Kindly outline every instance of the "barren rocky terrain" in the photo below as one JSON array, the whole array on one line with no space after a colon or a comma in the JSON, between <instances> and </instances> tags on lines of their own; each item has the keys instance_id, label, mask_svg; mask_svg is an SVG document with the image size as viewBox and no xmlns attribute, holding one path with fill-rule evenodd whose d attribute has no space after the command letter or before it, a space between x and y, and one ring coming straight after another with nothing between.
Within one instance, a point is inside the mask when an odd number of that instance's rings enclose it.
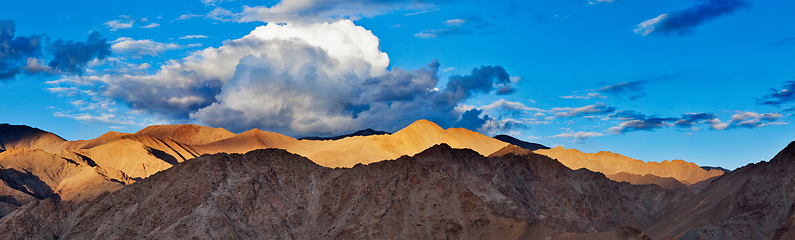
<instances>
[{"instance_id":1,"label":"barren rocky terrain","mask_svg":"<svg viewBox=\"0 0 795 240\"><path fill-rule=\"evenodd\" d=\"M428 121L419 121L393 134L342 137L335 140L302 140L256 129L236 135L223 129L189 125L151 126L133 134L110 132L92 140L67 141L52 133L25 126L0 124L0 239L162 238L302 238L363 238L574 239L795 239L790 230L795 222L795 142L769 161L749 165L730 172L710 170L680 160L648 163L608 152L588 154L571 149L528 150L464 129L443 129Z\"/></svg>"}]
</instances>

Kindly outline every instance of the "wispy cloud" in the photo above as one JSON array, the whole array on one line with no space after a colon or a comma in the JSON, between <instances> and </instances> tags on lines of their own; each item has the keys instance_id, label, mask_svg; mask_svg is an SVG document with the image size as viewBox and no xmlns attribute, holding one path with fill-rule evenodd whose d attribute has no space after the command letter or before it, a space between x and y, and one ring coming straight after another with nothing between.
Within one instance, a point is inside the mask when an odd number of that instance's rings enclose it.
<instances>
[{"instance_id":1,"label":"wispy cloud","mask_svg":"<svg viewBox=\"0 0 795 240\"><path fill-rule=\"evenodd\" d=\"M704 0L686 9L663 14L638 24L634 31L638 34L645 36L651 34L665 36L682 36L694 34L695 28L705 23L710 20L732 13L740 9L749 8L751 5L751 1L745 0Z\"/></svg>"},{"instance_id":2,"label":"wispy cloud","mask_svg":"<svg viewBox=\"0 0 795 240\"><path fill-rule=\"evenodd\" d=\"M139 27L141 28L154 28L160 26L160 24L156 23L151 23L151 24L144 26Z\"/></svg>"},{"instance_id":3,"label":"wispy cloud","mask_svg":"<svg viewBox=\"0 0 795 240\"><path fill-rule=\"evenodd\" d=\"M597 0L595 1L590 1L587 3L592 4L603 3L607 4L612 3L618 0Z\"/></svg>"},{"instance_id":4,"label":"wispy cloud","mask_svg":"<svg viewBox=\"0 0 795 240\"><path fill-rule=\"evenodd\" d=\"M372 0L342 1L308 0L283 0L270 7L261 6L249 7L244 5L242 11L236 12L222 8L217 8L206 17L224 21L247 22L272 22L295 23L308 23L331 22L345 19L356 20L366 17L372 17L385 14L391 11L402 9L427 9L434 6L427 4L409 0L386 1Z\"/></svg>"},{"instance_id":5,"label":"wispy cloud","mask_svg":"<svg viewBox=\"0 0 795 240\"><path fill-rule=\"evenodd\" d=\"M182 14L184 15L180 15L176 20L185 20L197 17L203 17L203 15L193 14Z\"/></svg>"},{"instance_id":6,"label":"wispy cloud","mask_svg":"<svg viewBox=\"0 0 795 240\"><path fill-rule=\"evenodd\" d=\"M480 34L495 32L491 29L494 25L486 21L477 15L473 14L459 14L458 18L446 20L442 23L450 27L439 29L430 29L424 30L413 35L416 37L423 38L434 38L442 36L473 34L477 33Z\"/></svg>"},{"instance_id":7,"label":"wispy cloud","mask_svg":"<svg viewBox=\"0 0 795 240\"><path fill-rule=\"evenodd\" d=\"M196 47L201 46L200 44L192 45L182 45L171 43L164 43L156 42L148 39L140 40L136 40L131 38L123 37L113 41L112 47L113 51L122 54L128 54L135 57L139 57L145 55L156 56L168 50L178 49L182 48L191 47Z\"/></svg>"},{"instance_id":8,"label":"wispy cloud","mask_svg":"<svg viewBox=\"0 0 795 240\"><path fill-rule=\"evenodd\" d=\"M201 0L201 2L205 4L207 6L216 6L216 4L226 1L228 0Z\"/></svg>"},{"instance_id":9,"label":"wispy cloud","mask_svg":"<svg viewBox=\"0 0 795 240\"><path fill-rule=\"evenodd\" d=\"M86 113L78 113L74 114L59 112L53 114L57 117L62 117L74 119L82 122L89 123L100 123L111 124L132 125L137 123L129 119L122 117L120 117L114 114L106 113L102 113L97 115L93 115Z\"/></svg>"},{"instance_id":10,"label":"wispy cloud","mask_svg":"<svg viewBox=\"0 0 795 240\"><path fill-rule=\"evenodd\" d=\"M120 20L110 20L112 21L105 22L103 25L109 26L107 27L110 28L110 31L116 31L120 29L132 28L135 21L133 20L126 20L128 21Z\"/></svg>"},{"instance_id":11,"label":"wispy cloud","mask_svg":"<svg viewBox=\"0 0 795 240\"><path fill-rule=\"evenodd\" d=\"M565 96L560 96L560 98L567 99L584 99L586 100L594 98L603 99L608 98L598 93L592 92L590 92L585 95L581 95L574 93L576 94Z\"/></svg>"},{"instance_id":12,"label":"wispy cloud","mask_svg":"<svg viewBox=\"0 0 795 240\"><path fill-rule=\"evenodd\" d=\"M181 39L191 39L204 38L208 38L208 36L202 35L188 35L178 38Z\"/></svg>"},{"instance_id":13,"label":"wispy cloud","mask_svg":"<svg viewBox=\"0 0 795 240\"><path fill-rule=\"evenodd\" d=\"M605 104L600 102L598 103L582 107L574 108L554 108L550 111L557 117L566 118L584 116L597 115L601 115L610 113L615 111L617 109L614 107L610 107Z\"/></svg>"},{"instance_id":14,"label":"wispy cloud","mask_svg":"<svg viewBox=\"0 0 795 240\"><path fill-rule=\"evenodd\" d=\"M646 96L646 92L643 92L644 86L648 81L633 81L631 82L624 82L613 85L602 87L598 91L609 94L620 96L628 95L629 99L632 100Z\"/></svg>"},{"instance_id":15,"label":"wispy cloud","mask_svg":"<svg viewBox=\"0 0 795 240\"><path fill-rule=\"evenodd\" d=\"M569 132L558 134L551 137L554 138L573 138L579 140L584 140L588 138L595 137L599 137L604 136L604 134L600 132L591 132L579 131L577 132Z\"/></svg>"},{"instance_id":16,"label":"wispy cloud","mask_svg":"<svg viewBox=\"0 0 795 240\"><path fill-rule=\"evenodd\" d=\"M438 10L438 8L433 8L435 9L428 10L424 10L416 12L404 14L404 16L411 16L420 14L433 12Z\"/></svg>"},{"instance_id":17,"label":"wispy cloud","mask_svg":"<svg viewBox=\"0 0 795 240\"><path fill-rule=\"evenodd\" d=\"M514 102L508 101L504 99L500 99L488 105L483 106L480 108L490 111L502 111L521 112L525 113L530 112L544 112L546 111L538 108L529 107L519 102Z\"/></svg>"}]
</instances>

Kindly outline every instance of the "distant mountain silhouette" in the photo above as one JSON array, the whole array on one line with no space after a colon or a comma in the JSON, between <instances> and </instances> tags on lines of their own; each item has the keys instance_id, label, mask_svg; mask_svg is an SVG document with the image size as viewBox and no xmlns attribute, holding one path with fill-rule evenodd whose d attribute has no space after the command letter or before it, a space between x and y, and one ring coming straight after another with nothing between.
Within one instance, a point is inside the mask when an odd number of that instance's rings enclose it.
<instances>
[{"instance_id":1,"label":"distant mountain silhouette","mask_svg":"<svg viewBox=\"0 0 795 240\"><path fill-rule=\"evenodd\" d=\"M299 140L337 140L349 137L358 136L384 135L386 135L391 134L391 133L384 131L377 131L370 128L366 128L368 129L360 130L350 134L342 135L331 137L305 137L297 139Z\"/></svg>"},{"instance_id":2,"label":"distant mountain silhouette","mask_svg":"<svg viewBox=\"0 0 795 240\"><path fill-rule=\"evenodd\" d=\"M525 141L520 140L508 135L496 135L498 136L494 136L494 138L504 142L512 144L522 148L525 149L532 151L540 149L551 149L548 147L540 144L527 142Z\"/></svg>"},{"instance_id":3,"label":"distant mountain silhouette","mask_svg":"<svg viewBox=\"0 0 795 240\"><path fill-rule=\"evenodd\" d=\"M709 171L714 169L715 170L719 170L727 173L733 171L722 167L705 166L701 166L702 169Z\"/></svg>"}]
</instances>

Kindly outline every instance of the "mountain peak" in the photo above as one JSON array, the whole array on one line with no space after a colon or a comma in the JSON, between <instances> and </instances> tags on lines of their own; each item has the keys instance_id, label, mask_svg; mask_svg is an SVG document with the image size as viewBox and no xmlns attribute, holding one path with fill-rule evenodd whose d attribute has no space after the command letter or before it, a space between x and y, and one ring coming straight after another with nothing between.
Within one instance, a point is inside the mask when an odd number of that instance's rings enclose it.
<instances>
[{"instance_id":1,"label":"mountain peak","mask_svg":"<svg viewBox=\"0 0 795 240\"><path fill-rule=\"evenodd\" d=\"M425 130L425 131L429 130L436 131L443 131L445 130L433 122L423 119L414 122L406 127L399 131L412 130L417 130L421 131Z\"/></svg>"},{"instance_id":2,"label":"mountain peak","mask_svg":"<svg viewBox=\"0 0 795 240\"><path fill-rule=\"evenodd\" d=\"M221 140L235 136L235 134L223 128L215 128L191 124L182 124L178 125L153 125L145 128L135 133L135 135L144 135L163 139L167 138L177 140L177 141L192 145L201 145Z\"/></svg>"},{"instance_id":3,"label":"mountain peak","mask_svg":"<svg viewBox=\"0 0 795 240\"><path fill-rule=\"evenodd\" d=\"M795 159L795 141L792 141L771 160L771 161L775 161L777 160L781 161L783 159Z\"/></svg>"}]
</instances>

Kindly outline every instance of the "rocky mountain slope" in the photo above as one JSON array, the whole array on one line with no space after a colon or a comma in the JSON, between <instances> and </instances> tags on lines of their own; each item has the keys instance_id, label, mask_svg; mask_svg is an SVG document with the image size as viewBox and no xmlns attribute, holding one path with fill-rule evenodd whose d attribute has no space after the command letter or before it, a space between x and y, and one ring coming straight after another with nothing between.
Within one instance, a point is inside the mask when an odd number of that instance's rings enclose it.
<instances>
[{"instance_id":1,"label":"rocky mountain slope","mask_svg":"<svg viewBox=\"0 0 795 240\"><path fill-rule=\"evenodd\" d=\"M644 239L639 228L646 228L655 222L661 210L683 199L684 193L662 189L656 186L638 186L610 181L601 174L583 170L574 171L547 157L534 155L487 158L469 149L453 149L446 145L437 145L413 157L407 157L344 169L333 169L322 167L303 157L276 149L257 150L246 154L224 154L208 155L187 161L116 191L79 204L49 200L32 203L0 220L0 237L19 236L48 239L63 238L213 238L217 239L240 238L340 238L351 239L366 238L543 239L563 237L570 239Z\"/></svg>"},{"instance_id":2,"label":"rocky mountain slope","mask_svg":"<svg viewBox=\"0 0 795 240\"><path fill-rule=\"evenodd\" d=\"M689 198L645 232L656 239L795 239L795 179L795 142L791 142L786 148L779 153L770 161L747 165L717 178L703 191L697 195Z\"/></svg>"}]
</instances>

